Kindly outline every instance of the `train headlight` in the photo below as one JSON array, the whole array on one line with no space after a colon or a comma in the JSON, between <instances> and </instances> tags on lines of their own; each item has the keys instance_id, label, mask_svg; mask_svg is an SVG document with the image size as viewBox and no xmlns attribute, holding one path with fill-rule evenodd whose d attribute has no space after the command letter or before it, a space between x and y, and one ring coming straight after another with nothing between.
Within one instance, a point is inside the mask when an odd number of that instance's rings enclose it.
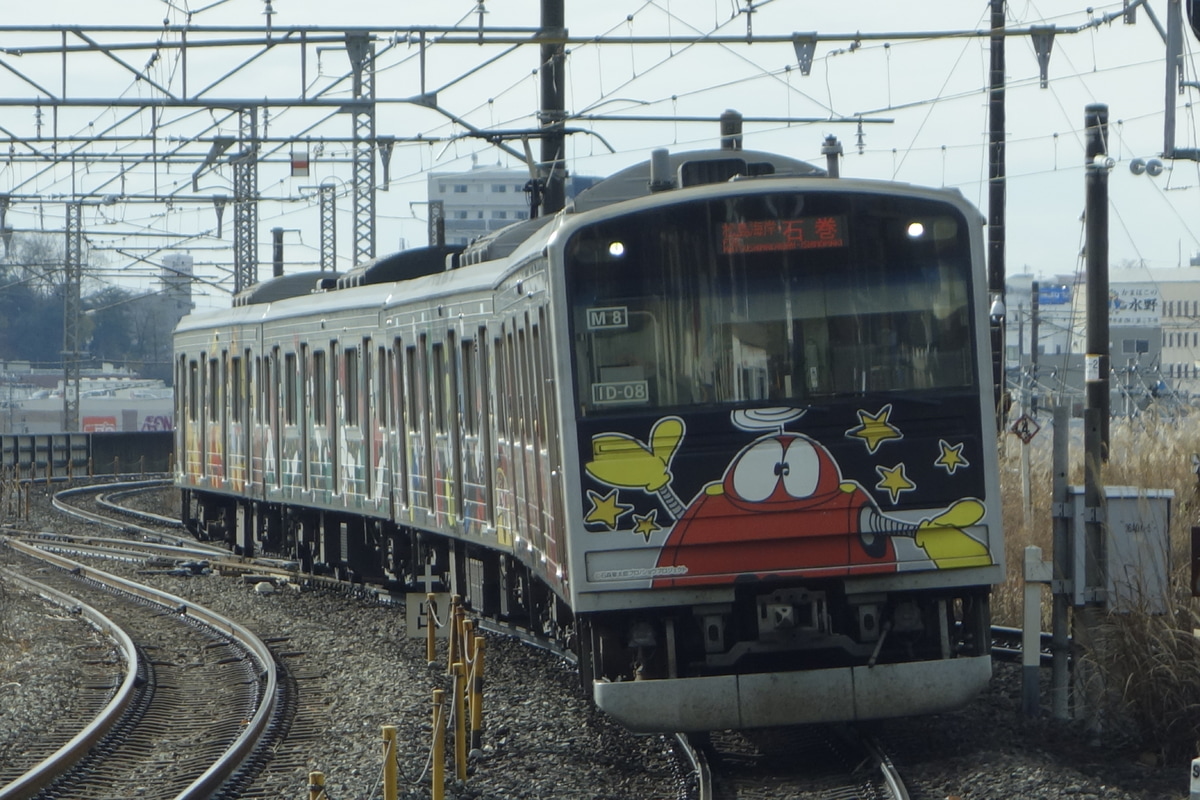
<instances>
[{"instance_id":1,"label":"train headlight","mask_svg":"<svg viewBox=\"0 0 1200 800\"><path fill-rule=\"evenodd\" d=\"M907 228L907 233L910 238L915 239L922 238L925 234L925 224L919 221L912 221Z\"/></svg>"},{"instance_id":2,"label":"train headlight","mask_svg":"<svg viewBox=\"0 0 1200 800\"><path fill-rule=\"evenodd\" d=\"M622 258L626 252L626 247L624 243L620 241L614 241L609 243L608 250L609 255L613 258Z\"/></svg>"}]
</instances>

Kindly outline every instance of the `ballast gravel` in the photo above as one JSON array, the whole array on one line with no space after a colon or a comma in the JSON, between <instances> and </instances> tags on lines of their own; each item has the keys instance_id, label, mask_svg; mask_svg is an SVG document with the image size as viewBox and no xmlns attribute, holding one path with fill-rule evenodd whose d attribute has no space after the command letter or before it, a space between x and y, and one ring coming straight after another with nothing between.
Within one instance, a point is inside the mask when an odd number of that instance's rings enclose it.
<instances>
[{"instance_id":1,"label":"ballast gravel","mask_svg":"<svg viewBox=\"0 0 1200 800\"><path fill-rule=\"evenodd\" d=\"M382 725L397 727L401 799L430 798L429 769L433 689L450 689L445 667L445 642L439 642L437 665L427 665L424 640L407 637L403 606L288 586L265 594L236 578L205 575L186 578L143 574L140 579L237 620L269 641L296 678L299 691L320 698L316 712L317 730L290 771L273 771L268 783L255 784L253 797L307 798L309 772L322 771L330 800L381 798ZM991 687L965 709L954 713L884 723L879 737L896 758L912 800L1061 800L1185 800L1188 796L1189 764L1163 764L1115 730L1094 743L1077 723L1022 716L1020 667L997 662ZM678 798L686 782L666 737L630 735L581 700L571 666L518 642L490 634L486 635L483 748L471 755L467 781L456 781L452 745L448 749L446 797L455 800L575 798L602 800ZM72 698L72 656L95 643L94 631L7 585L0 596L4 623L0 636L0 759L51 723ZM139 567L106 562L104 569L131 577ZM0 566L9 560L0 549Z\"/></svg>"}]
</instances>

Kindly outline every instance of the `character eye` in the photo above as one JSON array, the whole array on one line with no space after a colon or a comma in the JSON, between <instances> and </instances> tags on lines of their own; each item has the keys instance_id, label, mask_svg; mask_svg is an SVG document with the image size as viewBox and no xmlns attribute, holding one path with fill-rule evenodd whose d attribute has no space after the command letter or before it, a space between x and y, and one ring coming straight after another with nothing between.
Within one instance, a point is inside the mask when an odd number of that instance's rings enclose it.
<instances>
[{"instance_id":1,"label":"character eye","mask_svg":"<svg viewBox=\"0 0 1200 800\"><path fill-rule=\"evenodd\" d=\"M809 441L802 439L792 439L784 455L783 485L789 496L796 498L807 498L815 494L820 478L821 464L816 450Z\"/></svg>"},{"instance_id":2,"label":"character eye","mask_svg":"<svg viewBox=\"0 0 1200 800\"><path fill-rule=\"evenodd\" d=\"M784 454L782 445L777 439L765 439L750 446L738 460L733 469L732 484L737 497L750 502L761 502L771 496L778 484L784 463Z\"/></svg>"}]
</instances>

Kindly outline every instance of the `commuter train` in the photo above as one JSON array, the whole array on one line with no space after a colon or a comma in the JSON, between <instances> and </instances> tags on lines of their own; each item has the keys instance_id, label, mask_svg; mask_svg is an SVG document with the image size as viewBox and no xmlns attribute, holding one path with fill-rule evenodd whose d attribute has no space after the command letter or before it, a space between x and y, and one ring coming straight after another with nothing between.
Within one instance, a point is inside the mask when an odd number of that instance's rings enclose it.
<instances>
[{"instance_id":1,"label":"commuter train","mask_svg":"<svg viewBox=\"0 0 1200 800\"><path fill-rule=\"evenodd\" d=\"M239 553L295 558L309 571L413 590L454 591L478 615L525 623L574 647L584 688L596 705L635 732L696 731L906 716L960 707L990 680L989 592L1003 577L1003 545L981 215L956 192L834 177L800 160L749 150L718 149L684 154L662 152L583 191L560 213L521 221L463 247L432 246L381 258L338 276L313 272L266 281L236 299L232 309L188 315L175 332L178 475L185 521L198 535L228 541Z\"/></svg>"}]
</instances>

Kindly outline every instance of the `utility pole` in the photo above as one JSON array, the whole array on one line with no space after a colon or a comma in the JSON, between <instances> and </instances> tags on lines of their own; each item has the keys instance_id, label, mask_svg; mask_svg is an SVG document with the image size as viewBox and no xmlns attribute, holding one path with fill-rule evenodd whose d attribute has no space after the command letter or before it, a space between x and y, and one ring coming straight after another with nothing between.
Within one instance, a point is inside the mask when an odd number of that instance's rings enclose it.
<instances>
[{"instance_id":1,"label":"utility pole","mask_svg":"<svg viewBox=\"0 0 1200 800\"><path fill-rule=\"evenodd\" d=\"M540 177L545 181L542 197L542 214L554 214L565 206L566 163L565 158L565 134L563 128L565 117L565 46L560 42L544 41L540 47L541 110L539 115L542 129ZM566 37L564 0L542 0L541 9L542 16L539 36L545 39Z\"/></svg>"},{"instance_id":2,"label":"utility pole","mask_svg":"<svg viewBox=\"0 0 1200 800\"><path fill-rule=\"evenodd\" d=\"M66 238L64 258L65 279L63 285L64 300L63 377L63 430L68 433L80 431L79 407L81 378L79 326L81 315L82 249L82 204L78 201L71 201L66 206Z\"/></svg>"},{"instance_id":3,"label":"utility pole","mask_svg":"<svg viewBox=\"0 0 1200 800\"><path fill-rule=\"evenodd\" d=\"M1086 389L1085 430L1091 430L1093 426L1086 423L1087 412L1092 410L1097 437L1093 443L1095 452L1088 451L1089 463L1095 455L1097 470L1101 461L1108 461L1110 398L1110 377L1108 239L1108 175L1113 163L1107 154L1108 106L1103 104L1090 104L1085 110L1085 167L1086 173L1085 250L1087 324L1085 374Z\"/></svg>"},{"instance_id":4,"label":"utility pole","mask_svg":"<svg viewBox=\"0 0 1200 800\"><path fill-rule=\"evenodd\" d=\"M995 401L998 410L997 421L998 431L1003 429L1002 415L999 411L1005 384L1004 300L1006 276L1005 257L1005 207L1006 197L1005 168L1006 124L1005 97L1005 0L991 0L990 78L989 97L989 200L988 223L988 287L993 310L991 336Z\"/></svg>"},{"instance_id":5,"label":"utility pole","mask_svg":"<svg viewBox=\"0 0 1200 800\"><path fill-rule=\"evenodd\" d=\"M1030 415L1036 418L1038 406L1039 358L1039 342L1040 284L1037 280L1031 283L1031 303L1030 336L1031 340L1030 359L1031 389L1029 408Z\"/></svg>"},{"instance_id":6,"label":"utility pole","mask_svg":"<svg viewBox=\"0 0 1200 800\"><path fill-rule=\"evenodd\" d=\"M1086 288L1087 324L1085 367L1086 393L1084 415L1084 575L1074 575L1076 581L1083 581L1083 607L1077 610L1075 639L1082 649L1093 650L1099 646L1096 635L1100 615L1106 606L1107 568L1106 501L1102 479L1102 464L1108 458L1109 366L1108 185L1108 173L1113 161L1107 156L1108 108L1105 104L1091 104L1085 109L1086 231ZM1084 705L1091 730L1098 733L1101 726L1097 708L1101 691L1098 675L1086 684Z\"/></svg>"},{"instance_id":7,"label":"utility pole","mask_svg":"<svg viewBox=\"0 0 1200 800\"><path fill-rule=\"evenodd\" d=\"M1176 99L1185 87L1200 88L1200 84L1182 81L1183 71L1183 44L1184 28L1182 0L1168 0L1166 35L1166 56L1164 114L1164 138L1163 157L1169 159L1188 159L1200 162L1200 149L1181 149L1175 147ZM1200 38L1200 30L1196 33Z\"/></svg>"}]
</instances>

